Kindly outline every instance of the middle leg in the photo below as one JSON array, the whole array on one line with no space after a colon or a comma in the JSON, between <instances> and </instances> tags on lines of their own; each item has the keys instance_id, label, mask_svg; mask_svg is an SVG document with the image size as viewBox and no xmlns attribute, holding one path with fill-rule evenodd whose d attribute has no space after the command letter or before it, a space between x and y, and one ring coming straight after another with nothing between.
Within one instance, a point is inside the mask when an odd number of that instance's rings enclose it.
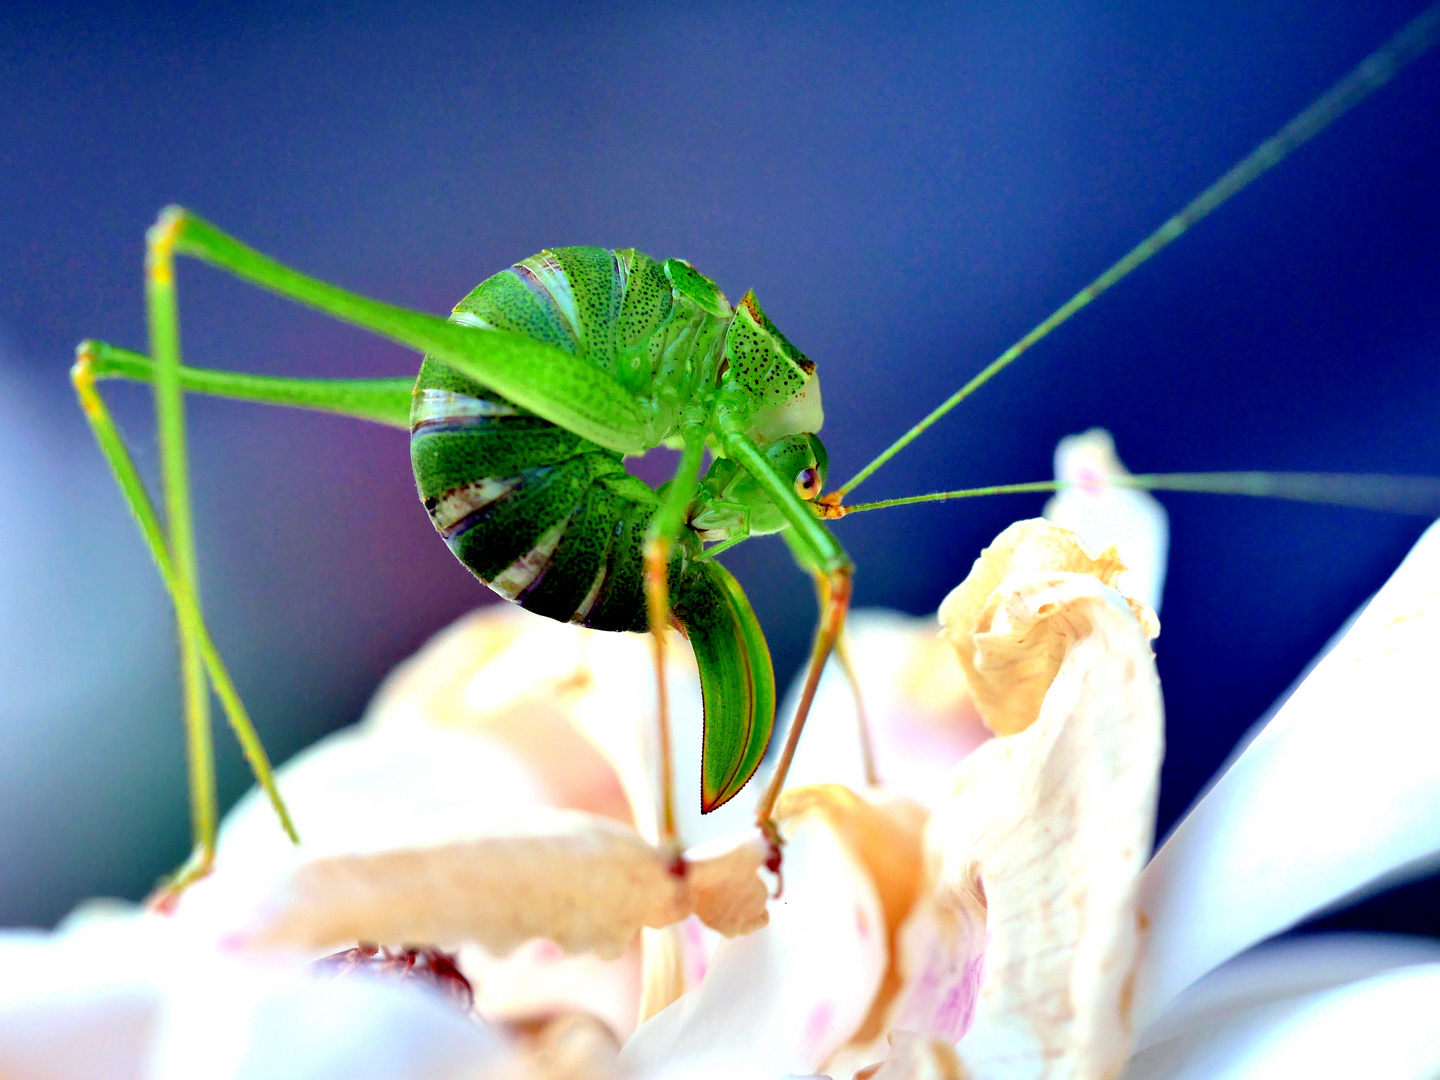
<instances>
[{"instance_id":1,"label":"middle leg","mask_svg":"<svg viewBox=\"0 0 1440 1080\"><path fill-rule=\"evenodd\" d=\"M684 872L675 813L673 751L666 671L666 636L670 630L671 614L668 580L671 550L685 525L685 514L694 498L704 452L704 431L698 427L681 432L684 444L676 474L665 490L659 507L651 521L644 547L644 585L656 676L660 800L658 830L660 842L673 856L677 871Z\"/></svg>"}]
</instances>

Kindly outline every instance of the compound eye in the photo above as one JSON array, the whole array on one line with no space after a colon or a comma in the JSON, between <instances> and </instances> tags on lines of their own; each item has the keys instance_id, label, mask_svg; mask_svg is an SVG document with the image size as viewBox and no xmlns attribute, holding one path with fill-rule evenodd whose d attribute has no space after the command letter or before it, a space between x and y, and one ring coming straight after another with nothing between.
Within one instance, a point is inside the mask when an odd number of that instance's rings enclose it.
<instances>
[{"instance_id":1,"label":"compound eye","mask_svg":"<svg viewBox=\"0 0 1440 1080\"><path fill-rule=\"evenodd\" d=\"M822 483L818 470L812 466L801 471L796 477L794 484L797 494L803 499L808 501L812 500L820 494Z\"/></svg>"}]
</instances>

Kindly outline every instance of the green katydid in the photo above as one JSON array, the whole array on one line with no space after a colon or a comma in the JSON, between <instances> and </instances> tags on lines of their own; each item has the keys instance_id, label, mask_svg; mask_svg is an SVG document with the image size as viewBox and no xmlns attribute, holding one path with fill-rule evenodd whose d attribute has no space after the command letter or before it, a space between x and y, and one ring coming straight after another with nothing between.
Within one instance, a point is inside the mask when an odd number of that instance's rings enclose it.
<instances>
[{"instance_id":1,"label":"green katydid","mask_svg":"<svg viewBox=\"0 0 1440 1080\"><path fill-rule=\"evenodd\" d=\"M732 307L714 283L681 259L658 261L636 251L577 247L544 251L488 278L459 303L448 320L358 296L267 258L183 209L167 208L147 236L148 357L92 340L81 345L72 375L82 406L174 600L179 630L195 850L174 888L207 871L213 855L217 815L209 726L210 691L214 691L287 831L296 836L258 739L205 624L198 596L183 413L185 391L343 414L409 430L417 485L434 525L463 563L501 595L541 614L606 630L651 630L658 673L664 668L665 628L673 622L688 635L700 669L705 713L701 805L708 811L733 797L756 771L769 743L775 708L774 678L764 637L742 589L713 555L751 536L782 531L799 561L818 581L821 613L797 711L756 817L766 830L823 667L841 638L854 567L825 523L849 513L909 502L1057 488L1049 481L846 505L844 498L928 427L1018 356L1424 52L1440 32L1440 5L1434 5L832 493L821 495L829 459L816 434L823 416L815 366L767 318L752 292ZM419 379L319 380L251 376L181 366L174 255L188 256L424 353ZM1174 474L1134 477L1128 482L1153 489L1208 490L1390 506L1436 499L1436 482L1385 483L1310 474ZM163 523L94 384L105 377L153 383L165 503ZM657 491L626 473L622 460L662 444L681 450L675 478ZM658 678L662 841L677 851L664 678Z\"/></svg>"}]
</instances>

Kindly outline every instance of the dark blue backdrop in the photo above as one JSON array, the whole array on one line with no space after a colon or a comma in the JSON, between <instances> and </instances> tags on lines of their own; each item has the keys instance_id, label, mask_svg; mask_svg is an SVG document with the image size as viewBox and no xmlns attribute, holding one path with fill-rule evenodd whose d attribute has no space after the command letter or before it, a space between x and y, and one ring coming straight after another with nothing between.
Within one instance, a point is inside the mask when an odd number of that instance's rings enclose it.
<instances>
[{"instance_id":1,"label":"dark blue backdrop","mask_svg":"<svg viewBox=\"0 0 1440 1080\"><path fill-rule=\"evenodd\" d=\"M1127 3L790 7L566 4L492 5L7 5L0 13L0 499L0 922L48 922L91 893L139 895L184 853L187 831L174 662L163 595L71 400L64 376L74 344L88 334L142 347L141 235L161 204L179 200L256 245L340 284L440 312L487 274L546 245L590 243L687 256L734 296L753 285L772 317L821 365L835 472L845 476L1416 14L1417 4L1248 0L1185 8ZM1046 476L1058 437L1102 423L1136 470L1258 468L1440 473L1440 59L1431 55L1028 356L866 486L866 497ZM342 421L197 400L191 410L204 588L217 636L277 758L356 717L379 677L445 621L486 597L437 542L414 497L403 434ZM1238 737L1400 559L1425 522L1345 510L1172 495L1173 557L1158 653L1170 720L1161 827L1183 810ZM181 269L186 356L195 363L269 372L409 374L413 357L199 268ZM989 538L1042 500L1015 498L870 514L838 528L860 567L857 603L931 611ZM729 560L755 600L784 673L799 663L813 614L809 587L774 540L750 543ZM1341 918L1440 933L1433 881ZM154 470L146 395L128 388L111 395L147 469ZM227 747L223 790L233 799L246 777Z\"/></svg>"}]
</instances>

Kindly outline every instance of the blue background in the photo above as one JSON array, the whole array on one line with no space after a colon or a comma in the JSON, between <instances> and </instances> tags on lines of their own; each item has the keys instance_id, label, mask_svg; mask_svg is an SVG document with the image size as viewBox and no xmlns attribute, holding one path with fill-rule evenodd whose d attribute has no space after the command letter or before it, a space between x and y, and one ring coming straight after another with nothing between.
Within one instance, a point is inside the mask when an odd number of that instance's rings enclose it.
<instances>
[{"instance_id":1,"label":"blue background","mask_svg":"<svg viewBox=\"0 0 1440 1080\"><path fill-rule=\"evenodd\" d=\"M88 335L143 349L141 234L162 204L179 200L256 246L328 279L400 303L441 312L488 274L549 244L626 246L690 259L734 297L753 286L772 317L821 367L834 472L845 477L1395 31L1417 4L1248 1L1188 7L1113 3L861 6L643 5L8 5L0 10L0 843L0 923L49 923L87 894L139 896L186 852L187 830L174 654L164 595L72 401L65 375L74 343ZM1109 428L1137 471L1257 468L1440 473L1440 57L1432 54L1045 342L865 486L864 497L1047 477L1056 439L1098 423ZM378 679L428 635L487 596L440 545L414 496L403 433L332 419L195 399L190 410L204 591L217 638L276 758L357 717ZM1169 719L1161 829L1182 812L1243 732L1402 557L1426 523L1416 518L1208 496L1167 496L1174 543L1158 653ZM409 375L413 356L189 264L180 271L185 350L191 363L273 373ZM857 604L932 611L990 537L1043 500L1017 497L857 516L836 529L859 565ZM784 678L800 661L814 616L810 589L774 538L746 545L727 560L752 595ZM1432 878L1328 921L1440 933L1440 891ZM147 395L122 386L109 394L147 472L155 473ZM248 779L223 738L226 800Z\"/></svg>"}]
</instances>

